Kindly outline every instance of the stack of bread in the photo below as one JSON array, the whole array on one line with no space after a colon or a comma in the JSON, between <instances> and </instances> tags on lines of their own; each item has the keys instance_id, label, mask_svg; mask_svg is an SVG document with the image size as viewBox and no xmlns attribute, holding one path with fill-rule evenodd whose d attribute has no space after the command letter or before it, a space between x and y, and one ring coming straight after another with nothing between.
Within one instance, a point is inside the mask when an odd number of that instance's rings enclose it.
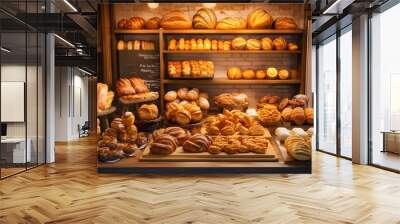
<instances>
[{"instance_id":1,"label":"stack of bread","mask_svg":"<svg viewBox=\"0 0 400 224\"><path fill-rule=\"evenodd\" d=\"M138 140L138 130L134 124L135 120L135 116L130 112L125 112L121 118L115 118L111 123L111 128L106 129L103 133L98 142L98 154L99 160L103 161L107 161L119 159L125 156L133 154L138 148L138 142L143 143L143 136Z\"/></svg>"},{"instance_id":2,"label":"stack of bread","mask_svg":"<svg viewBox=\"0 0 400 224\"><path fill-rule=\"evenodd\" d=\"M153 17L149 19L146 22L143 18L139 17L133 17L129 19L121 19L119 20L117 25L118 29L124 29L129 30L134 29L132 30L141 29L159 29L161 20L159 17Z\"/></svg>"},{"instance_id":3,"label":"stack of bread","mask_svg":"<svg viewBox=\"0 0 400 224\"><path fill-rule=\"evenodd\" d=\"M246 94L242 93L223 93L219 95L215 97L214 96L214 100L215 104L219 106L230 110L235 109L245 109L248 105L248 97Z\"/></svg>"},{"instance_id":4,"label":"stack of bread","mask_svg":"<svg viewBox=\"0 0 400 224\"><path fill-rule=\"evenodd\" d=\"M123 78L119 79L116 83L116 90L120 99L121 102L128 102L131 100L142 100L152 98L157 98L158 96L158 92L150 92L148 88L143 79L136 77L133 76L129 78Z\"/></svg>"},{"instance_id":5,"label":"stack of bread","mask_svg":"<svg viewBox=\"0 0 400 224\"><path fill-rule=\"evenodd\" d=\"M103 83L97 83L97 111L100 112L109 109L112 105L112 104L114 97L114 93L113 91L109 91L108 85Z\"/></svg>"},{"instance_id":6,"label":"stack of bread","mask_svg":"<svg viewBox=\"0 0 400 224\"><path fill-rule=\"evenodd\" d=\"M214 65L212 61L196 60L187 60L183 61L169 61L168 64L168 77L173 78L212 78L214 74Z\"/></svg>"},{"instance_id":7,"label":"stack of bread","mask_svg":"<svg viewBox=\"0 0 400 224\"><path fill-rule=\"evenodd\" d=\"M128 40L130 41L119 40L117 43L117 50L121 51L124 50L145 50L143 51L155 50L155 45L154 41L138 40Z\"/></svg>"},{"instance_id":8,"label":"stack of bread","mask_svg":"<svg viewBox=\"0 0 400 224\"><path fill-rule=\"evenodd\" d=\"M163 98L167 101L166 106L166 112L165 116L167 120L176 123L183 125L191 123L196 123L202 120L203 116L203 113L205 113L209 110L210 106L208 99L208 94L203 92L196 88L190 90L187 88L182 88L177 91L168 91Z\"/></svg>"},{"instance_id":9,"label":"stack of bread","mask_svg":"<svg viewBox=\"0 0 400 224\"><path fill-rule=\"evenodd\" d=\"M301 125L305 123L312 124L314 119L314 113L313 108L307 106L308 102L308 98L306 95L298 94L291 99L287 98L282 99L278 96L265 96L260 99L259 102L257 111L258 117L263 124L275 124L280 121L289 122L293 122L299 125Z\"/></svg>"},{"instance_id":10,"label":"stack of bread","mask_svg":"<svg viewBox=\"0 0 400 224\"><path fill-rule=\"evenodd\" d=\"M242 70L238 67L230 67L227 72L227 75L228 79L232 80L247 79L267 79L276 80L274 79L286 80L290 78L290 75L288 70L284 69L277 70L277 69L273 67L269 67L268 69L264 70L259 70L255 71L252 69L248 69ZM296 75L292 75L293 78Z\"/></svg>"}]
</instances>

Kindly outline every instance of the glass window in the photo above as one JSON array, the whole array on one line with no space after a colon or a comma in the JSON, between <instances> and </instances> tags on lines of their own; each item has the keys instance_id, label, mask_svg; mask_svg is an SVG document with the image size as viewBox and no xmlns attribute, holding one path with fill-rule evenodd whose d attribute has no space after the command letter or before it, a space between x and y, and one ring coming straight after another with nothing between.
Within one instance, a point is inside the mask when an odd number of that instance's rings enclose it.
<instances>
[{"instance_id":1,"label":"glass window","mask_svg":"<svg viewBox=\"0 0 400 224\"><path fill-rule=\"evenodd\" d=\"M374 15L371 20L372 36L371 38L372 42L371 56L372 62L371 84L370 113L371 126L372 156L372 163L378 165L397 170L400 170L400 134L395 131L400 131L400 101L397 99L400 94L400 66L398 54L400 51L400 45L395 44L400 38L400 33L398 29L393 29L393 27L398 27L398 21L400 21L400 5L397 5L381 13Z\"/></svg>"},{"instance_id":2,"label":"glass window","mask_svg":"<svg viewBox=\"0 0 400 224\"><path fill-rule=\"evenodd\" d=\"M340 149L341 155L350 158L352 157L352 36L351 27L348 27L351 29L340 35L340 41L340 142L341 146Z\"/></svg>"},{"instance_id":3,"label":"glass window","mask_svg":"<svg viewBox=\"0 0 400 224\"><path fill-rule=\"evenodd\" d=\"M336 120L336 99L337 95L336 86L336 37L334 36L324 43L320 44L318 48L318 91L317 112L318 126L317 133L318 137L317 142L317 148L320 150L336 154L336 137L337 133Z\"/></svg>"}]
</instances>

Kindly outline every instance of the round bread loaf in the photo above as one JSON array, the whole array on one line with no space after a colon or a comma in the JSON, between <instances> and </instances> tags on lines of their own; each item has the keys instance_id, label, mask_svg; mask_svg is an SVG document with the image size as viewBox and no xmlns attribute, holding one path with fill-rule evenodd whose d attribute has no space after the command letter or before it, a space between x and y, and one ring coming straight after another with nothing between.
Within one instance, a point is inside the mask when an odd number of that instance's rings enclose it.
<instances>
[{"instance_id":1,"label":"round bread loaf","mask_svg":"<svg viewBox=\"0 0 400 224\"><path fill-rule=\"evenodd\" d=\"M278 37L274 39L273 42L273 43L275 50L286 50L287 48L287 44L286 40L282 37Z\"/></svg>"},{"instance_id":2,"label":"round bread loaf","mask_svg":"<svg viewBox=\"0 0 400 224\"><path fill-rule=\"evenodd\" d=\"M146 21L145 26L146 29L158 29L160 28L160 24L161 20L159 17L154 17L150 18L150 19Z\"/></svg>"},{"instance_id":3,"label":"round bread loaf","mask_svg":"<svg viewBox=\"0 0 400 224\"><path fill-rule=\"evenodd\" d=\"M287 122L290 122L291 120L291 116L293 109L290 107L286 107L286 108L282 110L281 115L283 120Z\"/></svg>"},{"instance_id":4,"label":"round bread loaf","mask_svg":"<svg viewBox=\"0 0 400 224\"><path fill-rule=\"evenodd\" d=\"M130 18L126 25L126 29L143 29L145 24L145 20L143 18L139 17L133 17L131 18Z\"/></svg>"},{"instance_id":5,"label":"round bread loaf","mask_svg":"<svg viewBox=\"0 0 400 224\"><path fill-rule=\"evenodd\" d=\"M199 107L203 110L209 110L210 106L209 102L206 98L202 97L199 97L198 103Z\"/></svg>"},{"instance_id":6,"label":"round bread loaf","mask_svg":"<svg viewBox=\"0 0 400 224\"><path fill-rule=\"evenodd\" d=\"M191 29L192 27L192 22L183 12L177 11L173 11L171 12L166 14L162 17L161 22L161 27L164 29Z\"/></svg>"},{"instance_id":7,"label":"round bread loaf","mask_svg":"<svg viewBox=\"0 0 400 224\"><path fill-rule=\"evenodd\" d=\"M264 50L273 50L273 43L272 39L268 37L265 37L260 40L261 44L261 48Z\"/></svg>"},{"instance_id":8,"label":"round bread loaf","mask_svg":"<svg viewBox=\"0 0 400 224\"><path fill-rule=\"evenodd\" d=\"M184 106L185 110L186 110L190 113L191 121L196 122L200 121L201 120L203 116L202 117L202 112L200 107L196 105L191 104L187 104Z\"/></svg>"},{"instance_id":9,"label":"round bread loaf","mask_svg":"<svg viewBox=\"0 0 400 224\"><path fill-rule=\"evenodd\" d=\"M274 22L274 27L275 29L286 30L292 30L297 29L297 26L293 19L289 17L278 17Z\"/></svg>"},{"instance_id":10,"label":"round bread loaf","mask_svg":"<svg viewBox=\"0 0 400 224\"><path fill-rule=\"evenodd\" d=\"M117 43L117 50L125 50L126 46L124 41L123 40L119 40Z\"/></svg>"},{"instance_id":11,"label":"round bread loaf","mask_svg":"<svg viewBox=\"0 0 400 224\"><path fill-rule=\"evenodd\" d=\"M123 114L121 120L122 118L122 123L126 126L124 127L128 127L134 124L135 120L135 117L133 113L128 111L129 112L126 112Z\"/></svg>"},{"instance_id":12,"label":"round bread loaf","mask_svg":"<svg viewBox=\"0 0 400 224\"><path fill-rule=\"evenodd\" d=\"M259 40L257 39L248 39L246 43L246 49L249 50L260 50L261 48L261 44Z\"/></svg>"},{"instance_id":13,"label":"round bread loaf","mask_svg":"<svg viewBox=\"0 0 400 224\"><path fill-rule=\"evenodd\" d=\"M268 12L263 9L257 9L249 14L247 18L247 25L248 29L262 29L271 28L273 21L272 17Z\"/></svg>"},{"instance_id":14,"label":"round bread loaf","mask_svg":"<svg viewBox=\"0 0 400 224\"><path fill-rule=\"evenodd\" d=\"M193 17L193 28L196 29L214 29L216 26L217 22L217 18L213 10L208 8L200 8Z\"/></svg>"},{"instance_id":15,"label":"round bread loaf","mask_svg":"<svg viewBox=\"0 0 400 224\"><path fill-rule=\"evenodd\" d=\"M289 74L288 70L284 69L280 69L278 72L278 75L279 79L284 80L288 79L289 78Z\"/></svg>"},{"instance_id":16,"label":"round bread loaf","mask_svg":"<svg viewBox=\"0 0 400 224\"><path fill-rule=\"evenodd\" d=\"M166 155L172 154L176 149L177 145L177 143L176 139L172 136L168 134L162 134L156 137L151 145L150 149L151 153L155 154Z\"/></svg>"},{"instance_id":17,"label":"round bread loaf","mask_svg":"<svg viewBox=\"0 0 400 224\"><path fill-rule=\"evenodd\" d=\"M301 125L303 124L305 120L305 116L304 109L300 107L295 107L297 108L294 108L291 114L291 120L295 122L296 124Z\"/></svg>"},{"instance_id":18,"label":"round bread loaf","mask_svg":"<svg viewBox=\"0 0 400 224\"><path fill-rule=\"evenodd\" d=\"M140 119L145 120L153 120L157 118L158 116L158 107L154 104L142 104L138 110L139 115Z\"/></svg>"},{"instance_id":19,"label":"round bread loaf","mask_svg":"<svg viewBox=\"0 0 400 224\"><path fill-rule=\"evenodd\" d=\"M276 68L272 67L271 67L267 69L267 77L270 79L276 79L278 76L278 70Z\"/></svg>"},{"instance_id":20,"label":"round bread loaf","mask_svg":"<svg viewBox=\"0 0 400 224\"><path fill-rule=\"evenodd\" d=\"M295 51L299 49L299 47L297 43L291 42L288 44L288 49L291 51Z\"/></svg>"},{"instance_id":21,"label":"round bread loaf","mask_svg":"<svg viewBox=\"0 0 400 224\"><path fill-rule=\"evenodd\" d=\"M186 95L186 99L190 101L194 101L198 99L199 95L199 92L193 89L189 91L188 91Z\"/></svg>"},{"instance_id":22,"label":"round bread loaf","mask_svg":"<svg viewBox=\"0 0 400 224\"><path fill-rule=\"evenodd\" d=\"M175 91L169 91L165 94L164 98L165 100L170 102L176 100L177 98L177 92Z\"/></svg>"},{"instance_id":23,"label":"round bread loaf","mask_svg":"<svg viewBox=\"0 0 400 224\"><path fill-rule=\"evenodd\" d=\"M242 74L243 78L246 79L253 79L255 78L255 74L254 70L250 69L247 69L243 71Z\"/></svg>"},{"instance_id":24,"label":"round bread loaf","mask_svg":"<svg viewBox=\"0 0 400 224\"><path fill-rule=\"evenodd\" d=\"M245 49L246 45L246 39L245 39L242 37L237 37L232 40L232 49L235 50L241 50Z\"/></svg>"},{"instance_id":25,"label":"round bread loaf","mask_svg":"<svg viewBox=\"0 0 400 224\"><path fill-rule=\"evenodd\" d=\"M216 29L225 30L245 29L246 29L247 25L246 20L242 18L238 17L225 17L217 23Z\"/></svg>"},{"instance_id":26,"label":"round bread loaf","mask_svg":"<svg viewBox=\"0 0 400 224\"><path fill-rule=\"evenodd\" d=\"M188 92L189 91L188 88L180 88L179 90L178 88L177 95L181 100L185 100Z\"/></svg>"},{"instance_id":27,"label":"round bread loaf","mask_svg":"<svg viewBox=\"0 0 400 224\"><path fill-rule=\"evenodd\" d=\"M306 121L307 123L312 124L314 120L314 112L313 108L306 108L304 109Z\"/></svg>"},{"instance_id":28,"label":"round bread loaf","mask_svg":"<svg viewBox=\"0 0 400 224\"><path fill-rule=\"evenodd\" d=\"M122 19L118 21L117 25L118 29L126 29L126 27L129 21L128 19Z\"/></svg>"},{"instance_id":29,"label":"round bread loaf","mask_svg":"<svg viewBox=\"0 0 400 224\"><path fill-rule=\"evenodd\" d=\"M211 144L211 139L206 136L202 134L196 134L192 136L189 139L184 142L183 146L183 150L186 152L195 153L206 152L210 146Z\"/></svg>"},{"instance_id":30,"label":"round bread loaf","mask_svg":"<svg viewBox=\"0 0 400 224\"><path fill-rule=\"evenodd\" d=\"M241 79L242 77L241 71L240 68L236 67L232 67L228 69L227 75L228 79L234 80Z\"/></svg>"},{"instance_id":31,"label":"round bread loaf","mask_svg":"<svg viewBox=\"0 0 400 224\"><path fill-rule=\"evenodd\" d=\"M257 73L255 74L257 79L265 79L266 77L266 72L263 70L259 70L255 72Z\"/></svg>"},{"instance_id":32,"label":"round bread loaf","mask_svg":"<svg viewBox=\"0 0 400 224\"><path fill-rule=\"evenodd\" d=\"M187 124L189 124L191 120L191 116L189 112L186 110L182 108L183 109L177 110L175 114L175 118L177 123L182 125Z\"/></svg>"}]
</instances>

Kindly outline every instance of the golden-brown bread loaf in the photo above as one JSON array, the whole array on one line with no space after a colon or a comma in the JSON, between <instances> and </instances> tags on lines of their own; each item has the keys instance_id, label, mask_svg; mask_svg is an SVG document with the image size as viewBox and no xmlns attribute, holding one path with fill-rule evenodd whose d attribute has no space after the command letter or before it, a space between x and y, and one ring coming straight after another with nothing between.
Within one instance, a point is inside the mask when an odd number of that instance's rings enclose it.
<instances>
[{"instance_id":1,"label":"golden-brown bread loaf","mask_svg":"<svg viewBox=\"0 0 400 224\"><path fill-rule=\"evenodd\" d=\"M150 19L146 21L145 26L146 29L158 29L160 28L160 24L161 20L159 17L154 17L150 18Z\"/></svg>"},{"instance_id":2,"label":"golden-brown bread loaf","mask_svg":"<svg viewBox=\"0 0 400 224\"><path fill-rule=\"evenodd\" d=\"M294 110L290 107L286 107L288 108L283 109L281 113L282 119L287 122L290 122L291 120L291 115L293 111Z\"/></svg>"},{"instance_id":3,"label":"golden-brown bread loaf","mask_svg":"<svg viewBox=\"0 0 400 224\"><path fill-rule=\"evenodd\" d=\"M255 75L257 79L265 79L266 77L266 72L263 70L257 70Z\"/></svg>"},{"instance_id":4,"label":"golden-brown bread loaf","mask_svg":"<svg viewBox=\"0 0 400 224\"><path fill-rule=\"evenodd\" d=\"M121 118L115 118L111 123L111 128L112 128L118 131L119 132L124 130L125 129L125 125L123 123Z\"/></svg>"},{"instance_id":5,"label":"golden-brown bread loaf","mask_svg":"<svg viewBox=\"0 0 400 224\"><path fill-rule=\"evenodd\" d=\"M100 110L105 110L107 105L107 99L108 89L108 85L106 84L101 83L97 83L97 109Z\"/></svg>"},{"instance_id":6,"label":"golden-brown bread loaf","mask_svg":"<svg viewBox=\"0 0 400 224\"><path fill-rule=\"evenodd\" d=\"M131 126L127 126L126 131L128 138L128 140L127 141L131 143L135 143L137 139L138 133L137 127L134 125L129 125Z\"/></svg>"},{"instance_id":7,"label":"golden-brown bread loaf","mask_svg":"<svg viewBox=\"0 0 400 224\"><path fill-rule=\"evenodd\" d=\"M177 123L182 125L187 124L189 124L191 120L191 116L189 112L186 110L182 108L177 111L176 111L175 115L175 119Z\"/></svg>"},{"instance_id":8,"label":"golden-brown bread loaf","mask_svg":"<svg viewBox=\"0 0 400 224\"><path fill-rule=\"evenodd\" d=\"M291 99L293 100L289 100L289 105L293 107L304 107L306 102L304 100L300 99Z\"/></svg>"},{"instance_id":9,"label":"golden-brown bread loaf","mask_svg":"<svg viewBox=\"0 0 400 224\"><path fill-rule=\"evenodd\" d=\"M186 40L184 38L179 38L177 44L177 50L185 50L185 49L186 41L189 41L189 40L184 41ZM190 50L190 47L189 48Z\"/></svg>"},{"instance_id":10,"label":"golden-brown bread loaf","mask_svg":"<svg viewBox=\"0 0 400 224\"><path fill-rule=\"evenodd\" d=\"M297 26L293 19L294 18L286 17L280 17L276 19L275 19L274 23L274 27L275 29L286 30L292 30L297 29Z\"/></svg>"},{"instance_id":11,"label":"golden-brown bread loaf","mask_svg":"<svg viewBox=\"0 0 400 224\"><path fill-rule=\"evenodd\" d=\"M183 100L187 99L187 94L189 90L187 89L189 88L180 88L179 90L178 88L177 94L180 99Z\"/></svg>"},{"instance_id":12,"label":"golden-brown bread loaf","mask_svg":"<svg viewBox=\"0 0 400 224\"><path fill-rule=\"evenodd\" d=\"M126 112L122 115L121 120L122 118L122 123L126 126L124 127L129 127L133 125L134 125L135 120L135 116L134 115L132 112Z\"/></svg>"},{"instance_id":13,"label":"golden-brown bread loaf","mask_svg":"<svg viewBox=\"0 0 400 224\"><path fill-rule=\"evenodd\" d=\"M179 61L168 61L168 76L174 78L181 77L182 73L182 71L181 62Z\"/></svg>"},{"instance_id":14,"label":"golden-brown bread loaf","mask_svg":"<svg viewBox=\"0 0 400 224\"><path fill-rule=\"evenodd\" d=\"M291 42L289 43L288 44L288 50L293 51L295 51L299 49L299 47L297 43Z\"/></svg>"},{"instance_id":15,"label":"golden-brown bread loaf","mask_svg":"<svg viewBox=\"0 0 400 224\"><path fill-rule=\"evenodd\" d=\"M248 135L249 133L249 129L245 127L242 123L238 123L236 126L236 128L239 133L239 134L244 135Z\"/></svg>"},{"instance_id":16,"label":"golden-brown bread loaf","mask_svg":"<svg viewBox=\"0 0 400 224\"><path fill-rule=\"evenodd\" d=\"M169 127L165 129L164 130L163 134L168 134L174 137L177 141L177 145L179 146L183 145L183 144L190 136L190 132L184 130L183 128L179 127Z\"/></svg>"},{"instance_id":17,"label":"golden-brown bread loaf","mask_svg":"<svg viewBox=\"0 0 400 224\"><path fill-rule=\"evenodd\" d=\"M199 96L199 92L192 89L193 90L188 91L186 95L186 100L193 101L197 100Z\"/></svg>"},{"instance_id":18,"label":"golden-brown bread loaf","mask_svg":"<svg viewBox=\"0 0 400 224\"><path fill-rule=\"evenodd\" d=\"M158 116L158 107L154 104L142 104L138 110L139 116L141 120L153 120L157 118Z\"/></svg>"},{"instance_id":19,"label":"golden-brown bread loaf","mask_svg":"<svg viewBox=\"0 0 400 224\"><path fill-rule=\"evenodd\" d=\"M286 138L284 145L287 150L289 155L295 159L304 161L307 160L311 160L311 142L306 140L303 138L295 134L291 134L290 136Z\"/></svg>"},{"instance_id":20,"label":"golden-brown bread loaf","mask_svg":"<svg viewBox=\"0 0 400 224\"><path fill-rule=\"evenodd\" d=\"M280 97L278 96L274 96L266 95L268 96L264 96L260 98L259 103L277 104L279 103L280 99Z\"/></svg>"},{"instance_id":21,"label":"golden-brown bread loaf","mask_svg":"<svg viewBox=\"0 0 400 224\"><path fill-rule=\"evenodd\" d=\"M210 124L206 125L205 129L208 135L219 135L220 133L220 132L219 128L212 123L213 124Z\"/></svg>"},{"instance_id":22,"label":"golden-brown bread loaf","mask_svg":"<svg viewBox=\"0 0 400 224\"><path fill-rule=\"evenodd\" d=\"M197 50L203 50L204 48L203 43L203 39L199 38L197 40Z\"/></svg>"},{"instance_id":23,"label":"golden-brown bread loaf","mask_svg":"<svg viewBox=\"0 0 400 224\"><path fill-rule=\"evenodd\" d=\"M149 91L148 88L143 79L135 77L130 77L129 80L131 83L131 84L134 88L137 94L138 93L144 93Z\"/></svg>"},{"instance_id":24,"label":"golden-brown bread loaf","mask_svg":"<svg viewBox=\"0 0 400 224\"><path fill-rule=\"evenodd\" d=\"M273 67L269 67L267 70L267 78L272 79L277 79L278 75L278 71L277 69Z\"/></svg>"},{"instance_id":25,"label":"golden-brown bread loaf","mask_svg":"<svg viewBox=\"0 0 400 224\"><path fill-rule=\"evenodd\" d=\"M272 17L268 12L263 9L256 9L256 10L250 13L247 18L247 28L250 29L262 29L271 28L273 21Z\"/></svg>"},{"instance_id":26,"label":"golden-brown bread loaf","mask_svg":"<svg viewBox=\"0 0 400 224\"><path fill-rule=\"evenodd\" d=\"M306 121L307 123L312 124L314 120L314 112L313 108L306 108L304 109Z\"/></svg>"},{"instance_id":27,"label":"golden-brown bread loaf","mask_svg":"<svg viewBox=\"0 0 400 224\"><path fill-rule=\"evenodd\" d=\"M172 11L172 12L165 14L162 18L160 23L162 28L165 29L191 29L192 27L192 22L183 12L177 11Z\"/></svg>"},{"instance_id":28,"label":"golden-brown bread loaf","mask_svg":"<svg viewBox=\"0 0 400 224\"><path fill-rule=\"evenodd\" d=\"M261 48L261 44L259 40L257 39L248 39L246 43L246 49L249 50L260 50Z\"/></svg>"},{"instance_id":29,"label":"golden-brown bread loaf","mask_svg":"<svg viewBox=\"0 0 400 224\"><path fill-rule=\"evenodd\" d=\"M183 106L185 110L189 112L190 113L191 121L196 122L200 121L202 119L203 115L200 107L196 105L192 104L187 104Z\"/></svg>"},{"instance_id":30,"label":"golden-brown bread loaf","mask_svg":"<svg viewBox=\"0 0 400 224\"><path fill-rule=\"evenodd\" d=\"M218 40L218 50L222 50L220 51L224 50L224 41L222 40Z\"/></svg>"},{"instance_id":31,"label":"golden-brown bread loaf","mask_svg":"<svg viewBox=\"0 0 400 224\"><path fill-rule=\"evenodd\" d=\"M247 69L242 72L242 77L245 79L253 79L255 78L255 74L254 70L250 69Z\"/></svg>"},{"instance_id":32,"label":"golden-brown bread loaf","mask_svg":"<svg viewBox=\"0 0 400 224\"><path fill-rule=\"evenodd\" d=\"M192 22L193 20L193 28L196 29L214 29L216 26L217 22L217 18L213 10L208 8L202 8L198 10L193 17Z\"/></svg>"},{"instance_id":33,"label":"golden-brown bread loaf","mask_svg":"<svg viewBox=\"0 0 400 224\"><path fill-rule=\"evenodd\" d=\"M211 40L211 50L215 51L218 50L218 41L216 40Z\"/></svg>"},{"instance_id":34,"label":"golden-brown bread loaf","mask_svg":"<svg viewBox=\"0 0 400 224\"><path fill-rule=\"evenodd\" d=\"M154 141L151 145L150 149L151 153L155 154L166 155L172 154L176 149L177 145L177 143L176 139L172 136L168 134L162 134L160 135L154 139Z\"/></svg>"},{"instance_id":35,"label":"golden-brown bread loaf","mask_svg":"<svg viewBox=\"0 0 400 224\"><path fill-rule=\"evenodd\" d=\"M196 134L192 136L189 139L184 142L183 147L182 147L185 152L195 153L206 152L210 146L211 145L211 141L210 138L202 134Z\"/></svg>"},{"instance_id":36,"label":"golden-brown bread loaf","mask_svg":"<svg viewBox=\"0 0 400 224\"><path fill-rule=\"evenodd\" d=\"M139 40L134 40L133 43L133 48L130 48L128 43L128 50L140 50L141 46L141 41ZM129 42L132 43L132 41Z\"/></svg>"},{"instance_id":37,"label":"golden-brown bread loaf","mask_svg":"<svg viewBox=\"0 0 400 224\"><path fill-rule=\"evenodd\" d=\"M222 148L218 146L214 145L212 145L208 148L208 152L211 154L218 154L222 152Z\"/></svg>"},{"instance_id":38,"label":"golden-brown bread loaf","mask_svg":"<svg viewBox=\"0 0 400 224\"><path fill-rule=\"evenodd\" d=\"M203 46L204 44L204 50L211 50L211 41L207 38L205 38L204 41Z\"/></svg>"},{"instance_id":39,"label":"golden-brown bread loaf","mask_svg":"<svg viewBox=\"0 0 400 224\"><path fill-rule=\"evenodd\" d=\"M203 110L209 110L210 106L209 102L206 98L202 97L199 97L198 103L199 107Z\"/></svg>"},{"instance_id":40,"label":"golden-brown bread loaf","mask_svg":"<svg viewBox=\"0 0 400 224\"><path fill-rule=\"evenodd\" d=\"M119 97L120 96L131 95L136 93L136 92L129 79L125 78L120 78L116 83L116 89Z\"/></svg>"},{"instance_id":41,"label":"golden-brown bread loaf","mask_svg":"<svg viewBox=\"0 0 400 224\"><path fill-rule=\"evenodd\" d=\"M278 108L280 111L281 111L287 107L289 103L289 98L285 97L287 98L283 98L280 102Z\"/></svg>"},{"instance_id":42,"label":"golden-brown bread loaf","mask_svg":"<svg viewBox=\"0 0 400 224\"><path fill-rule=\"evenodd\" d=\"M303 124L305 120L305 116L304 109L300 107L295 107L297 108L294 108L291 114L291 120L297 124L299 125Z\"/></svg>"},{"instance_id":43,"label":"golden-brown bread loaf","mask_svg":"<svg viewBox=\"0 0 400 224\"><path fill-rule=\"evenodd\" d=\"M177 98L177 92L175 91L169 91L165 94L164 98L165 100L170 102L176 100Z\"/></svg>"},{"instance_id":44,"label":"golden-brown bread loaf","mask_svg":"<svg viewBox=\"0 0 400 224\"><path fill-rule=\"evenodd\" d=\"M225 51L227 51L231 50L231 41L223 41L223 48L221 48Z\"/></svg>"},{"instance_id":45,"label":"golden-brown bread loaf","mask_svg":"<svg viewBox=\"0 0 400 224\"><path fill-rule=\"evenodd\" d=\"M237 37L232 40L232 49L235 50L244 50L246 46L246 39L245 39L242 37Z\"/></svg>"},{"instance_id":46,"label":"golden-brown bread loaf","mask_svg":"<svg viewBox=\"0 0 400 224\"><path fill-rule=\"evenodd\" d=\"M260 40L261 44L262 51L263 50L273 50L273 43L272 39L268 37L265 37Z\"/></svg>"},{"instance_id":47,"label":"golden-brown bread loaf","mask_svg":"<svg viewBox=\"0 0 400 224\"><path fill-rule=\"evenodd\" d=\"M133 47L134 44L133 43L135 42L131 41L127 41L126 44L126 49L129 50L133 50L134 46Z\"/></svg>"},{"instance_id":48,"label":"golden-brown bread loaf","mask_svg":"<svg viewBox=\"0 0 400 224\"><path fill-rule=\"evenodd\" d=\"M232 67L228 69L227 75L228 79L234 80L241 79L242 77L241 71L240 68L236 67Z\"/></svg>"},{"instance_id":49,"label":"golden-brown bread loaf","mask_svg":"<svg viewBox=\"0 0 400 224\"><path fill-rule=\"evenodd\" d=\"M225 30L246 29L247 25L247 23L245 19L238 17L226 17L222 19L217 23L216 29Z\"/></svg>"},{"instance_id":50,"label":"golden-brown bread loaf","mask_svg":"<svg viewBox=\"0 0 400 224\"><path fill-rule=\"evenodd\" d=\"M249 135L254 136L263 136L265 134L265 130L264 127L257 122L255 122L250 126L249 131Z\"/></svg>"},{"instance_id":51,"label":"golden-brown bread loaf","mask_svg":"<svg viewBox=\"0 0 400 224\"><path fill-rule=\"evenodd\" d=\"M125 50L126 46L124 41L123 40L119 40L117 43L117 50Z\"/></svg>"},{"instance_id":52,"label":"golden-brown bread loaf","mask_svg":"<svg viewBox=\"0 0 400 224\"><path fill-rule=\"evenodd\" d=\"M287 44L286 40L282 37L278 37L273 40L274 49L277 50L286 50L287 48Z\"/></svg>"},{"instance_id":53,"label":"golden-brown bread loaf","mask_svg":"<svg viewBox=\"0 0 400 224\"><path fill-rule=\"evenodd\" d=\"M118 29L126 29L126 27L129 21L128 19L120 19L117 24Z\"/></svg>"},{"instance_id":54,"label":"golden-brown bread loaf","mask_svg":"<svg viewBox=\"0 0 400 224\"><path fill-rule=\"evenodd\" d=\"M288 79L289 78L289 74L288 70L284 69L280 69L278 72L278 75L279 79L284 80Z\"/></svg>"},{"instance_id":55,"label":"golden-brown bread loaf","mask_svg":"<svg viewBox=\"0 0 400 224\"><path fill-rule=\"evenodd\" d=\"M133 17L131 18L130 18L126 25L126 29L143 29L145 24L145 20L143 18L139 17Z\"/></svg>"},{"instance_id":56,"label":"golden-brown bread loaf","mask_svg":"<svg viewBox=\"0 0 400 224\"><path fill-rule=\"evenodd\" d=\"M225 125L225 126L221 128L220 133L223 135L234 135L236 130L235 126L232 122L232 124Z\"/></svg>"},{"instance_id":57,"label":"golden-brown bread loaf","mask_svg":"<svg viewBox=\"0 0 400 224\"><path fill-rule=\"evenodd\" d=\"M281 120L281 113L276 109L268 108L268 109L264 107L265 108L258 109L257 112L258 117L263 124L270 124L278 122Z\"/></svg>"}]
</instances>

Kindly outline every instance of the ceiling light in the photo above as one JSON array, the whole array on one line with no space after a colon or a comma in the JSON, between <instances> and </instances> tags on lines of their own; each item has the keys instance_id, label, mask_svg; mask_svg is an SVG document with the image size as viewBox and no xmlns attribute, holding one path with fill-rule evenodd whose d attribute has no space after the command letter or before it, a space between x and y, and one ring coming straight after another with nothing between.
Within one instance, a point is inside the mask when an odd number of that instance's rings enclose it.
<instances>
[{"instance_id":1,"label":"ceiling light","mask_svg":"<svg viewBox=\"0 0 400 224\"><path fill-rule=\"evenodd\" d=\"M90 76L94 75L93 74L85 70L78 67L77 67L79 71L80 71Z\"/></svg>"},{"instance_id":2,"label":"ceiling light","mask_svg":"<svg viewBox=\"0 0 400 224\"><path fill-rule=\"evenodd\" d=\"M159 3L147 3L148 7L152 9L158 8L159 7Z\"/></svg>"},{"instance_id":3,"label":"ceiling light","mask_svg":"<svg viewBox=\"0 0 400 224\"><path fill-rule=\"evenodd\" d=\"M203 6L207 8L214 8L216 5L216 3L203 3Z\"/></svg>"},{"instance_id":4,"label":"ceiling light","mask_svg":"<svg viewBox=\"0 0 400 224\"><path fill-rule=\"evenodd\" d=\"M73 48L75 48L75 45L68 41L62 37L56 34L54 34L54 36L63 42L67 45Z\"/></svg>"},{"instance_id":5,"label":"ceiling light","mask_svg":"<svg viewBox=\"0 0 400 224\"><path fill-rule=\"evenodd\" d=\"M78 12L78 10L67 0L63 0L65 4L69 6L74 12Z\"/></svg>"},{"instance_id":6,"label":"ceiling light","mask_svg":"<svg viewBox=\"0 0 400 224\"><path fill-rule=\"evenodd\" d=\"M0 47L1 51L3 51L7 53L10 53L12 51L4 47L1 47L1 49Z\"/></svg>"}]
</instances>

